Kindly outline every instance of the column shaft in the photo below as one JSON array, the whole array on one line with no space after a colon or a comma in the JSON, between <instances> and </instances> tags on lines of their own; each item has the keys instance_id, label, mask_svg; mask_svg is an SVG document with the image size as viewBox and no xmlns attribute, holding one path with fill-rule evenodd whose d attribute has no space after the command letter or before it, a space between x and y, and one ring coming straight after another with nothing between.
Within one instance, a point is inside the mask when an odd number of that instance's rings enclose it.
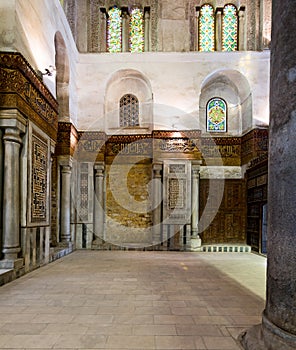
<instances>
[{"instance_id":1,"label":"column shaft","mask_svg":"<svg viewBox=\"0 0 296 350\"><path fill-rule=\"evenodd\" d=\"M105 216L104 203L104 166L103 164L101 165L96 165L94 166L95 170L95 187L94 210L94 231L95 239L104 239L104 220Z\"/></svg>"},{"instance_id":2,"label":"column shaft","mask_svg":"<svg viewBox=\"0 0 296 350\"><path fill-rule=\"evenodd\" d=\"M152 206L153 212L152 210L153 230L153 242L158 243L156 242L160 243L162 239L161 238L161 220L162 222L161 214L162 192L162 184L161 180L162 176L161 174L162 168L162 164L154 164L153 167L153 191Z\"/></svg>"},{"instance_id":3,"label":"column shaft","mask_svg":"<svg viewBox=\"0 0 296 350\"><path fill-rule=\"evenodd\" d=\"M192 237L197 239L198 233L199 211L199 165L197 169L193 164L192 171L192 185L191 204L191 208L192 212L191 219L191 223Z\"/></svg>"},{"instance_id":4,"label":"column shaft","mask_svg":"<svg viewBox=\"0 0 296 350\"><path fill-rule=\"evenodd\" d=\"M4 258L8 260L16 260L21 249L20 246L20 149L21 143L20 130L16 128L6 128L3 138L4 144L4 178L3 209L3 250Z\"/></svg>"},{"instance_id":5,"label":"column shaft","mask_svg":"<svg viewBox=\"0 0 296 350\"><path fill-rule=\"evenodd\" d=\"M64 242L71 242L70 217L71 194L71 166L65 165L62 166L61 174L62 178L61 185L61 223L60 227L61 231L61 241Z\"/></svg>"}]
</instances>

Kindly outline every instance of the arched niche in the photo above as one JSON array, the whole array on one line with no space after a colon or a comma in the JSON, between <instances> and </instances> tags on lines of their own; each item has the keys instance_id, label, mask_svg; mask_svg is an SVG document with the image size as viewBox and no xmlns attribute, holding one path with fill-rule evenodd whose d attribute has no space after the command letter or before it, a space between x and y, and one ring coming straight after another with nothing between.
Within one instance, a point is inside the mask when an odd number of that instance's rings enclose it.
<instances>
[{"instance_id":1,"label":"arched niche","mask_svg":"<svg viewBox=\"0 0 296 350\"><path fill-rule=\"evenodd\" d=\"M56 32L54 40L55 46L55 55L56 77L56 92L57 100L59 104L59 121L68 122L70 121L69 102L69 75L70 77L69 68L69 62L68 55L65 43L63 38L60 32Z\"/></svg>"},{"instance_id":2,"label":"arched niche","mask_svg":"<svg viewBox=\"0 0 296 350\"><path fill-rule=\"evenodd\" d=\"M151 132L152 128L153 118L152 91L150 82L141 72L131 69L124 69L115 72L110 77L106 86L105 99L105 129L107 134L111 134L115 132L118 134L130 134ZM137 126L125 128L120 128L120 99L127 94L135 95L139 103L139 125Z\"/></svg>"},{"instance_id":3,"label":"arched niche","mask_svg":"<svg viewBox=\"0 0 296 350\"><path fill-rule=\"evenodd\" d=\"M227 105L227 130L224 134L220 133L220 136L227 135L233 135L237 136L240 135L252 127L252 95L248 81L239 71L233 70L219 70L209 75L202 83L199 106L199 118L201 131L206 133L206 108L208 101L215 97L223 98Z\"/></svg>"}]
</instances>

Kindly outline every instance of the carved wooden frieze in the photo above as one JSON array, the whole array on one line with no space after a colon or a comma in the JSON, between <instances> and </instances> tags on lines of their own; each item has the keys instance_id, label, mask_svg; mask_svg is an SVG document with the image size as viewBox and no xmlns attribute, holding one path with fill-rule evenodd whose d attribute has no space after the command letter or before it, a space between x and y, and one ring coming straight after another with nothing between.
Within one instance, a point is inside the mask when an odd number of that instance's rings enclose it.
<instances>
[{"instance_id":1,"label":"carved wooden frieze","mask_svg":"<svg viewBox=\"0 0 296 350\"><path fill-rule=\"evenodd\" d=\"M27 118L32 121L37 125L53 139L56 140L57 134L57 126L58 106L56 101L47 88L39 78L30 65L20 53L2 52L0 55L0 102L1 108L10 109L17 109Z\"/></svg>"}]
</instances>

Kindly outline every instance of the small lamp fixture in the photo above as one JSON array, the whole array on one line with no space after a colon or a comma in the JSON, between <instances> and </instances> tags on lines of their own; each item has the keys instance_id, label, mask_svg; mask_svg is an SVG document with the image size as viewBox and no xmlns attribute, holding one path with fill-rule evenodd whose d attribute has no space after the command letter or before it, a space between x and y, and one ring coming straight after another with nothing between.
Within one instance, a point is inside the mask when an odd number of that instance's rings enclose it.
<instances>
[{"instance_id":1,"label":"small lamp fixture","mask_svg":"<svg viewBox=\"0 0 296 350\"><path fill-rule=\"evenodd\" d=\"M42 75L52 76L53 72L57 69L53 66L51 65L47 68L45 68L45 73L41 72Z\"/></svg>"}]
</instances>

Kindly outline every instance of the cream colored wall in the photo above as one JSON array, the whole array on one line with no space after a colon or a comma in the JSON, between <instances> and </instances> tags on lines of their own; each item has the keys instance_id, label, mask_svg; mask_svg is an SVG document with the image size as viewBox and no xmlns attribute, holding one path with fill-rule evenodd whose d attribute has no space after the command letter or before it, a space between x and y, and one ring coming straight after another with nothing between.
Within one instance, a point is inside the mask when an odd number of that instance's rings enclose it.
<instances>
[{"instance_id":1,"label":"cream colored wall","mask_svg":"<svg viewBox=\"0 0 296 350\"><path fill-rule=\"evenodd\" d=\"M269 112L268 106L269 90L269 51L261 52L205 53L153 53L131 54L127 53L113 54L80 54L77 69L78 89L78 127L82 130L104 130L104 108L106 100L106 88L110 79L120 69L133 69L143 74L150 83L153 96L153 129L197 129L203 126L199 124L199 100L203 82L214 73L220 70L231 70L238 71L245 78L249 85L251 93L253 119L250 123L232 131L232 135L240 134L242 129L246 130L256 125L268 124ZM113 89L120 89L115 94L119 96L129 92L121 85L114 85ZM237 89L245 89L238 80L233 82L237 84ZM247 98L244 91L236 93ZM223 91L223 83L217 91Z\"/></svg>"}]
</instances>

